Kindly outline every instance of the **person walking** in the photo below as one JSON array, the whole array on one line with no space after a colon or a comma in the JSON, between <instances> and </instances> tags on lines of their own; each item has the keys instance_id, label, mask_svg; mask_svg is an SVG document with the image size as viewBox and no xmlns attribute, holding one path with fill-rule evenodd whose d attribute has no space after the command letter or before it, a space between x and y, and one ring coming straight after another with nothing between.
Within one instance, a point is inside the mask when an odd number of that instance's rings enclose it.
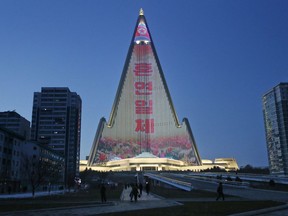
<instances>
[{"instance_id":1,"label":"person walking","mask_svg":"<svg viewBox=\"0 0 288 216\"><path fill-rule=\"evenodd\" d=\"M150 185L148 181L146 181L146 186L145 187L147 195L149 195L150 191Z\"/></svg>"},{"instance_id":2,"label":"person walking","mask_svg":"<svg viewBox=\"0 0 288 216\"><path fill-rule=\"evenodd\" d=\"M222 197L223 202L225 199L223 191L223 187L222 182L220 182L217 189L217 195L218 193L216 200L217 202L218 200L218 199Z\"/></svg>"},{"instance_id":3,"label":"person walking","mask_svg":"<svg viewBox=\"0 0 288 216\"><path fill-rule=\"evenodd\" d=\"M140 196L141 198L142 194L143 186L141 182L139 185Z\"/></svg>"},{"instance_id":4,"label":"person walking","mask_svg":"<svg viewBox=\"0 0 288 216\"><path fill-rule=\"evenodd\" d=\"M103 183L100 190L101 198L102 203L107 201L106 196L106 188L104 184Z\"/></svg>"},{"instance_id":5,"label":"person walking","mask_svg":"<svg viewBox=\"0 0 288 216\"><path fill-rule=\"evenodd\" d=\"M130 201L133 202L133 199L134 197L134 201L137 202L139 191L138 193L138 188L136 184L132 186L132 190L130 194Z\"/></svg>"}]
</instances>

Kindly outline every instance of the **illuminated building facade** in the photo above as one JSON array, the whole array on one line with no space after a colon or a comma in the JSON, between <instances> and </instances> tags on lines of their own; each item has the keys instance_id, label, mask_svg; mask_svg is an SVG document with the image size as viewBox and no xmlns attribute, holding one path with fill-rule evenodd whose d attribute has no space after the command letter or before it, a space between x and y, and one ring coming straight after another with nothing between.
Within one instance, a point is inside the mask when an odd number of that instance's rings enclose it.
<instances>
[{"instance_id":1,"label":"illuminated building facade","mask_svg":"<svg viewBox=\"0 0 288 216\"><path fill-rule=\"evenodd\" d=\"M280 83L264 95L262 99L265 128L266 136L266 140L268 155L269 167L271 174L284 175L288 175L288 83Z\"/></svg>"},{"instance_id":2,"label":"illuminated building facade","mask_svg":"<svg viewBox=\"0 0 288 216\"><path fill-rule=\"evenodd\" d=\"M96 133L87 164L88 167L96 166L111 161L123 159L133 158L142 153L146 152L159 158L167 158L173 160L178 160L190 165L195 166L201 165L201 161L188 119L184 118L182 123L179 122L157 54L153 42L147 23L142 10L141 9L136 25L124 67L108 123L103 117L100 121Z\"/></svg>"}]
</instances>

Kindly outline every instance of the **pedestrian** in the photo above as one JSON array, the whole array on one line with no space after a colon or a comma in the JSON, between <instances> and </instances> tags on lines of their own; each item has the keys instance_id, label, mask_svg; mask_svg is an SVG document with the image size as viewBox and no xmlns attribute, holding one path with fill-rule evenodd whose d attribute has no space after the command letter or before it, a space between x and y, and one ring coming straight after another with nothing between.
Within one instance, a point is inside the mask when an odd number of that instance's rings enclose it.
<instances>
[{"instance_id":1,"label":"pedestrian","mask_svg":"<svg viewBox=\"0 0 288 216\"><path fill-rule=\"evenodd\" d=\"M142 194L143 186L141 182L139 185L140 196L142 196Z\"/></svg>"},{"instance_id":2,"label":"pedestrian","mask_svg":"<svg viewBox=\"0 0 288 216\"><path fill-rule=\"evenodd\" d=\"M218 199L222 197L223 202L225 198L224 196L223 189L223 187L222 182L220 182L217 189L217 195L218 193L216 200L217 202L218 200Z\"/></svg>"},{"instance_id":3,"label":"pedestrian","mask_svg":"<svg viewBox=\"0 0 288 216\"><path fill-rule=\"evenodd\" d=\"M48 187L48 191L50 195L51 189L51 183L49 181Z\"/></svg>"},{"instance_id":4,"label":"pedestrian","mask_svg":"<svg viewBox=\"0 0 288 216\"><path fill-rule=\"evenodd\" d=\"M136 184L132 186L132 189L130 195L130 201L133 202L133 197L134 199L134 201L137 202L138 194L139 194L138 189Z\"/></svg>"},{"instance_id":5,"label":"pedestrian","mask_svg":"<svg viewBox=\"0 0 288 216\"><path fill-rule=\"evenodd\" d=\"M146 186L145 187L147 195L149 195L150 191L150 185L148 181L146 181Z\"/></svg>"},{"instance_id":6,"label":"pedestrian","mask_svg":"<svg viewBox=\"0 0 288 216\"><path fill-rule=\"evenodd\" d=\"M106 196L106 188L104 184L103 183L100 190L101 198L102 203L107 201Z\"/></svg>"}]
</instances>

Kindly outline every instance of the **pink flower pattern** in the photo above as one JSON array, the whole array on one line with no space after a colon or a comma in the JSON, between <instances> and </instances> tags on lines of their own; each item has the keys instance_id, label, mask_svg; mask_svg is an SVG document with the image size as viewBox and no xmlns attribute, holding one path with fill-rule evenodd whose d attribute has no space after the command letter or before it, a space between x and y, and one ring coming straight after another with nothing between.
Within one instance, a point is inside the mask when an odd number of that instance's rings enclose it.
<instances>
[{"instance_id":1,"label":"pink flower pattern","mask_svg":"<svg viewBox=\"0 0 288 216\"><path fill-rule=\"evenodd\" d=\"M174 136L172 137L165 137L150 139L149 142L150 152L156 156L161 157L169 158L186 161L192 163L196 163L196 158L194 152L193 145L188 136ZM141 143L136 139L123 140L119 139L113 139L108 137L104 137L100 139L97 151L97 159L96 163L106 162L116 157L121 159L134 157L139 154L146 149L141 149Z\"/></svg>"}]
</instances>

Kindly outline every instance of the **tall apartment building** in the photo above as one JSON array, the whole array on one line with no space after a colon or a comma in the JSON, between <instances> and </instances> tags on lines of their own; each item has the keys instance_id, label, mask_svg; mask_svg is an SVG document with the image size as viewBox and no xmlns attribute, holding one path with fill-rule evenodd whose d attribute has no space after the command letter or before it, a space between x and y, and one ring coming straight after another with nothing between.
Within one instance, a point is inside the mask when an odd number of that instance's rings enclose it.
<instances>
[{"instance_id":1,"label":"tall apartment building","mask_svg":"<svg viewBox=\"0 0 288 216\"><path fill-rule=\"evenodd\" d=\"M29 139L30 137L30 122L15 111L7 111L3 112L0 112L0 126L1 126L15 132L16 133L22 136L26 139Z\"/></svg>"},{"instance_id":2,"label":"tall apartment building","mask_svg":"<svg viewBox=\"0 0 288 216\"><path fill-rule=\"evenodd\" d=\"M262 99L266 138L267 147L270 173L280 175L288 175L288 83L280 83L264 95Z\"/></svg>"},{"instance_id":3,"label":"tall apartment building","mask_svg":"<svg viewBox=\"0 0 288 216\"><path fill-rule=\"evenodd\" d=\"M69 184L75 177L79 175L80 147L81 123L81 112L82 102L80 97L76 92L72 92L66 87L43 87L40 92L34 92L31 132L31 140L34 140L48 146L59 153L61 153L65 158L65 183Z\"/></svg>"}]
</instances>

